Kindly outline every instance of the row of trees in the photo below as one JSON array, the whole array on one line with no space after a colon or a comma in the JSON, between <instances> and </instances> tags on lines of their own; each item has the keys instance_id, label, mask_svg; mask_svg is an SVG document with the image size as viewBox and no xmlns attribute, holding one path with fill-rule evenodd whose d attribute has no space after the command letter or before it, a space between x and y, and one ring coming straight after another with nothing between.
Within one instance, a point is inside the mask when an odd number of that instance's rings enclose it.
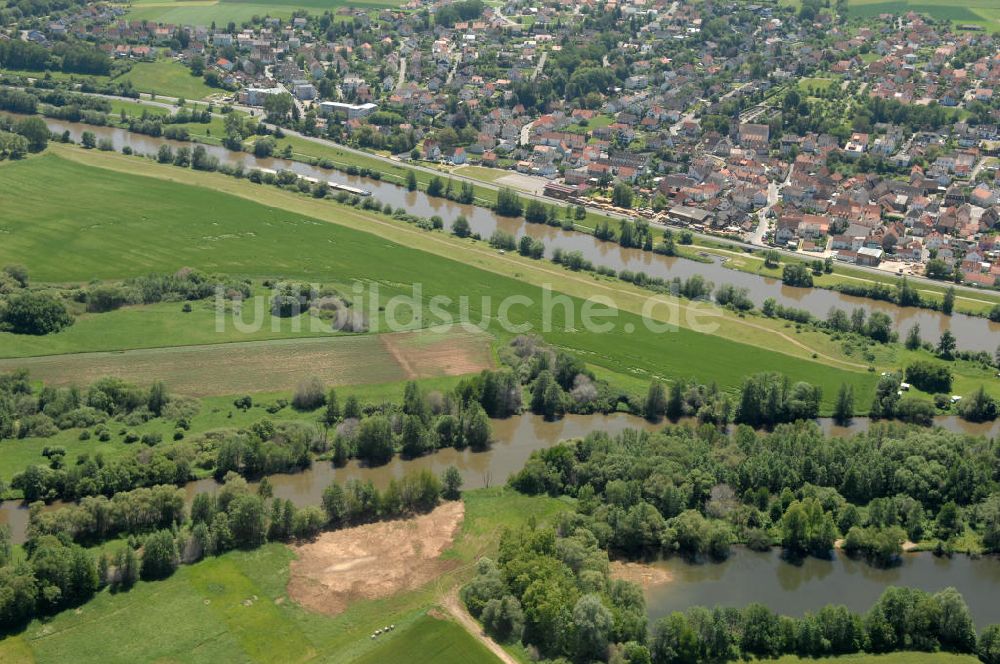
<instances>
[{"instance_id":1,"label":"row of trees","mask_svg":"<svg viewBox=\"0 0 1000 664\"><path fill-rule=\"evenodd\" d=\"M987 627L978 639L971 614L961 594L952 587L933 594L910 588L889 587L867 613L857 614L840 605L828 605L801 618L782 616L761 604L753 603L742 609L697 607L682 613L676 612L658 621L649 642L649 661L657 664L730 661L754 657L771 658L787 654L805 657L838 656L861 652L883 653L913 650L979 654L983 662L997 662L1000 626Z\"/></svg>"},{"instance_id":2,"label":"row of trees","mask_svg":"<svg viewBox=\"0 0 1000 664\"><path fill-rule=\"evenodd\" d=\"M822 393L819 387L803 382L792 384L786 376L776 373L761 373L746 377L734 408L727 395L713 385L708 387L680 380L673 381L669 393L658 380L651 383L643 408L643 415L653 422L665 417L675 422L682 417L697 417L701 423L709 423L724 427L732 420L739 424L746 424L756 428L772 427L779 423L813 419L818 416Z\"/></svg>"}]
</instances>

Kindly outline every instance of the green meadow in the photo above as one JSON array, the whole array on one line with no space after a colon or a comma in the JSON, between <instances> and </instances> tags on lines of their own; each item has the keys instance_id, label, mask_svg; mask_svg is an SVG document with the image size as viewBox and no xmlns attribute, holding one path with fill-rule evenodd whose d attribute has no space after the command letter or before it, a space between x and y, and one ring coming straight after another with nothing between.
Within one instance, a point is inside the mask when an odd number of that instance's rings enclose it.
<instances>
[{"instance_id":1,"label":"green meadow","mask_svg":"<svg viewBox=\"0 0 1000 664\"><path fill-rule=\"evenodd\" d=\"M80 608L30 623L27 628L0 641L0 662L127 664L137 661L232 662L392 662L399 661L486 664L496 662L475 639L454 622L427 615L439 597L470 576L472 561L494 550L501 529L526 523L530 517L543 524L569 506L565 501L542 497L528 497L499 488L465 493L466 514L455 543L444 555L457 561L456 568L419 589L382 600L359 601L334 618L309 612L290 600L286 593L293 550L275 542L254 551L231 553L180 568L168 580L139 583L128 592L113 594L105 590ZM385 638L371 640L372 631L392 622L397 628Z\"/></svg>"},{"instance_id":2,"label":"green meadow","mask_svg":"<svg viewBox=\"0 0 1000 664\"><path fill-rule=\"evenodd\" d=\"M492 664L500 661L486 647L460 625L449 620L427 615L423 615L415 621L411 627L402 633L392 632L380 638L379 646L355 660L355 664L382 664L386 662L406 662L410 664Z\"/></svg>"},{"instance_id":3,"label":"green meadow","mask_svg":"<svg viewBox=\"0 0 1000 664\"><path fill-rule=\"evenodd\" d=\"M412 284L420 283L424 300L436 294L451 298L455 312L462 296L467 298L470 319L484 322L502 339L512 336L489 316L503 299L516 295L529 298L535 305L510 309L511 324L527 323L533 330L543 330L542 288L407 246L406 240L381 237L376 226L368 233L208 189L80 165L52 154L0 166L6 187L0 193L0 205L7 213L0 229L6 236L0 250L0 263L24 262L36 281L84 282L93 279L121 279L153 271L172 272L183 266L253 278L282 277L324 282L377 284L383 299L396 294L412 294ZM737 388L746 374L778 369L793 379L821 384L829 408L842 382L853 385L860 404L868 402L876 376L866 371L825 367L819 362L680 327L668 333L653 333L639 316L620 309L614 333L589 332L578 325L583 301L571 297L572 321L563 306L549 305L552 331L542 333L549 342L574 352L590 364L613 373L642 377L692 377L730 389ZM182 326L168 345L188 344L189 326ZM69 331L45 338L65 352L72 346L63 340ZM367 217L331 202L322 204L339 214ZM186 173L151 165L166 177ZM75 182L75 187L51 188L47 182ZM143 326L138 318L132 331L141 339ZM83 352L92 349L82 344L72 350ZM559 271L553 270L552 281L558 285ZM255 185L232 181L243 188Z\"/></svg>"},{"instance_id":4,"label":"green meadow","mask_svg":"<svg viewBox=\"0 0 1000 664\"><path fill-rule=\"evenodd\" d=\"M798 664L802 663L823 664L975 664L979 662L978 658L972 656L947 653L907 652L897 652L899 653L854 655L831 658L802 658L794 656L787 656L771 661L775 664Z\"/></svg>"},{"instance_id":5,"label":"green meadow","mask_svg":"<svg viewBox=\"0 0 1000 664\"><path fill-rule=\"evenodd\" d=\"M871 17L883 14L901 15L911 11L927 15L940 20L949 20L956 24L970 24L979 25L990 31L1000 30L1000 6L993 0L849 0L849 14L853 17Z\"/></svg>"},{"instance_id":6,"label":"green meadow","mask_svg":"<svg viewBox=\"0 0 1000 664\"><path fill-rule=\"evenodd\" d=\"M158 60L154 62L138 62L126 73L115 79L119 81L130 81L137 91L173 97L181 97L192 100L197 100L221 91L208 86L201 77L194 76L186 66L173 60Z\"/></svg>"}]
</instances>

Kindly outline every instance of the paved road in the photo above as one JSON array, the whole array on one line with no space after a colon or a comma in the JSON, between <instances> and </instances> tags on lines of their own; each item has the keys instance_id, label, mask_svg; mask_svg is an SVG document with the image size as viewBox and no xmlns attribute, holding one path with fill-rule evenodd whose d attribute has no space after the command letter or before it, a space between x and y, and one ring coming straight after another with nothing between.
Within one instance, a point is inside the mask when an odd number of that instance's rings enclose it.
<instances>
[{"instance_id":1,"label":"paved road","mask_svg":"<svg viewBox=\"0 0 1000 664\"><path fill-rule=\"evenodd\" d=\"M786 186L790 181L795 164L790 165L788 173L780 185L773 182L769 182L768 187L768 200L767 205L758 212L758 226L748 239L749 243L758 246L765 246L763 239L769 227L769 223L768 214L774 206L779 201L780 188Z\"/></svg>"},{"instance_id":2,"label":"paved road","mask_svg":"<svg viewBox=\"0 0 1000 664\"><path fill-rule=\"evenodd\" d=\"M541 55L538 63L531 76L531 80L535 80L542 71L547 60L548 51L544 51Z\"/></svg>"},{"instance_id":3,"label":"paved road","mask_svg":"<svg viewBox=\"0 0 1000 664\"><path fill-rule=\"evenodd\" d=\"M407 60L405 56L401 56L400 60L398 81L397 82L397 89L402 87L404 83L407 69Z\"/></svg>"}]
</instances>

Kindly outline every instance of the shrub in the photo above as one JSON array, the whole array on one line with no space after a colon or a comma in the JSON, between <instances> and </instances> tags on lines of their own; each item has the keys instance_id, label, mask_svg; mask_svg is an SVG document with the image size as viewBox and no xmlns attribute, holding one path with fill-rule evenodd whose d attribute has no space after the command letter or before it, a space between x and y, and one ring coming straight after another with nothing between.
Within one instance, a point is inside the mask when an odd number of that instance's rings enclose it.
<instances>
[{"instance_id":1,"label":"shrub","mask_svg":"<svg viewBox=\"0 0 1000 664\"><path fill-rule=\"evenodd\" d=\"M303 411L311 411L316 409L325 404L325 397L326 391L322 382L316 377L311 377L299 383L295 390L292 400L292 405L296 410Z\"/></svg>"},{"instance_id":2,"label":"shrub","mask_svg":"<svg viewBox=\"0 0 1000 664\"><path fill-rule=\"evenodd\" d=\"M0 327L17 334L42 335L58 332L73 324L73 319L62 301L48 294L27 292L13 296L9 299L0 319Z\"/></svg>"},{"instance_id":3,"label":"shrub","mask_svg":"<svg viewBox=\"0 0 1000 664\"><path fill-rule=\"evenodd\" d=\"M907 367L905 371L905 381L925 392L932 393L945 393L950 392L952 385L952 375L950 369L944 365L929 361L917 361Z\"/></svg>"}]
</instances>

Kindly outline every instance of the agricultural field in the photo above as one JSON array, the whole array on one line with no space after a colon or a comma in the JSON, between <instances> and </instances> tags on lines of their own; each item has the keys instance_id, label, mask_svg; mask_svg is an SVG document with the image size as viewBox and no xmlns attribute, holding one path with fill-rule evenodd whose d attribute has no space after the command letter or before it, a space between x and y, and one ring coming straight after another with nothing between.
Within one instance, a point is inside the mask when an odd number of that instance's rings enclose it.
<instances>
[{"instance_id":1,"label":"agricultural field","mask_svg":"<svg viewBox=\"0 0 1000 664\"><path fill-rule=\"evenodd\" d=\"M940 20L949 20L956 24L966 24L979 25L991 32L1000 29L1000 7L992 0L901 0L848 0L848 14L853 17L874 17L882 14L899 15L912 11L924 14ZM801 0L779 0L779 4L797 8L801 7ZM860 56L867 62L878 59L878 55L873 52Z\"/></svg>"},{"instance_id":2,"label":"agricultural field","mask_svg":"<svg viewBox=\"0 0 1000 664\"><path fill-rule=\"evenodd\" d=\"M780 368L794 380L820 381L829 405L843 381L853 385L861 403L868 401L875 379L865 365L855 364L818 372L820 364L806 345L781 331L733 317L715 334L700 334L682 326L667 334L652 332L636 314L649 297L611 283L465 244L462 263L451 259L462 242L324 202L215 175L184 171L131 158L66 149L56 151L166 178L192 177L223 190L234 189L236 196L159 179L81 166L54 154L2 167L7 185L0 195L0 202L10 213L3 225L10 238L0 248L0 263L24 261L37 281L115 279L156 271L174 271L183 265L238 276L280 276L324 281L378 283L383 296L410 291L409 284L421 283L424 298L438 293L458 302L461 295L468 296L470 319L482 320L485 295L495 302L516 294L541 303L541 284L551 283L577 297L593 296L596 288L620 299L618 320L628 336L588 332L566 324L564 307L552 308L551 331L544 335L551 343L574 351L594 366L635 376L693 377L735 390L747 374ZM543 330L541 306L512 308L511 323L528 323L533 330ZM78 188L41 192L39 184L54 181L76 181ZM265 207L239 195L261 199L291 207ZM130 238L142 236L147 250L140 252ZM334 223L289 211L296 208ZM773 351L783 338L788 352ZM46 241L50 237L64 238L58 245Z\"/></svg>"},{"instance_id":3,"label":"agricultural field","mask_svg":"<svg viewBox=\"0 0 1000 664\"><path fill-rule=\"evenodd\" d=\"M73 326L56 335L38 337L0 332L0 359L8 359L82 352L120 351L139 348L157 348L179 345L202 345L303 337L328 336L332 334L329 321L322 321L311 314L305 314L292 318L281 318L273 316L262 295L260 299L253 296L242 304L240 319L248 322L260 320L260 326L245 326L237 330L231 308L225 312L226 324L222 331L216 328L217 313L216 302L209 300L191 303L191 312L185 312L181 304L173 302L128 306L106 313L80 313Z\"/></svg>"},{"instance_id":4,"label":"agricultural field","mask_svg":"<svg viewBox=\"0 0 1000 664\"><path fill-rule=\"evenodd\" d=\"M0 641L0 661L14 664L25 662L129 663L139 661L217 662L221 661L350 662L394 661L378 658L420 647L428 662L495 663L473 637L454 623L443 619L437 602L471 575L470 562L494 549L501 529L525 523L530 517L545 524L568 504L551 498L531 498L499 488L465 493L465 518L452 547L442 557L460 562L451 571L417 589L385 599L356 601L337 617L307 611L288 597L290 566L296 554L288 546L273 543L251 552L235 552L180 568L166 581L141 582L126 593L102 592L84 606L29 625L25 630ZM391 623L397 628L384 638L370 639L374 630Z\"/></svg>"},{"instance_id":5,"label":"agricultural field","mask_svg":"<svg viewBox=\"0 0 1000 664\"><path fill-rule=\"evenodd\" d=\"M484 333L456 331L440 334L429 332L341 336L160 348L115 352L54 355L0 361L0 373L21 368L30 370L31 379L58 386L89 384L108 375L135 384L145 384L154 379L162 380L178 393L196 397L224 395L246 392L273 392L293 389L305 374L316 376L332 387L365 383L382 383L475 373L491 367L490 336Z\"/></svg>"},{"instance_id":6,"label":"agricultural field","mask_svg":"<svg viewBox=\"0 0 1000 664\"><path fill-rule=\"evenodd\" d=\"M132 69L116 79L120 81L130 81L137 91L172 97L181 97L191 100L197 100L221 92L205 84L203 79L192 75L190 70L181 63L171 60L159 60L155 62L139 62L133 65Z\"/></svg>"},{"instance_id":7,"label":"agricultural field","mask_svg":"<svg viewBox=\"0 0 1000 664\"><path fill-rule=\"evenodd\" d=\"M912 11L928 15L936 19L949 20L956 24L969 24L980 25L990 31L1000 30L1000 8L994 0L894 0L887 2L880 0L849 0L849 12L852 17L870 17L882 14L900 15Z\"/></svg>"},{"instance_id":8,"label":"agricultural field","mask_svg":"<svg viewBox=\"0 0 1000 664\"><path fill-rule=\"evenodd\" d=\"M328 10L334 11L343 7L355 8L364 10L398 6L403 3L393 0L280 0L276 2L264 3L252 0L179 0L174 2L162 0L137 0L125 5L130 20L143 20L166 23L208 26L213 23L224 25L229 22L234 22L238 25L251 20L253 16L287 19L297 10L304 10L317 15Z\"/></svg>"}]
</instances>

